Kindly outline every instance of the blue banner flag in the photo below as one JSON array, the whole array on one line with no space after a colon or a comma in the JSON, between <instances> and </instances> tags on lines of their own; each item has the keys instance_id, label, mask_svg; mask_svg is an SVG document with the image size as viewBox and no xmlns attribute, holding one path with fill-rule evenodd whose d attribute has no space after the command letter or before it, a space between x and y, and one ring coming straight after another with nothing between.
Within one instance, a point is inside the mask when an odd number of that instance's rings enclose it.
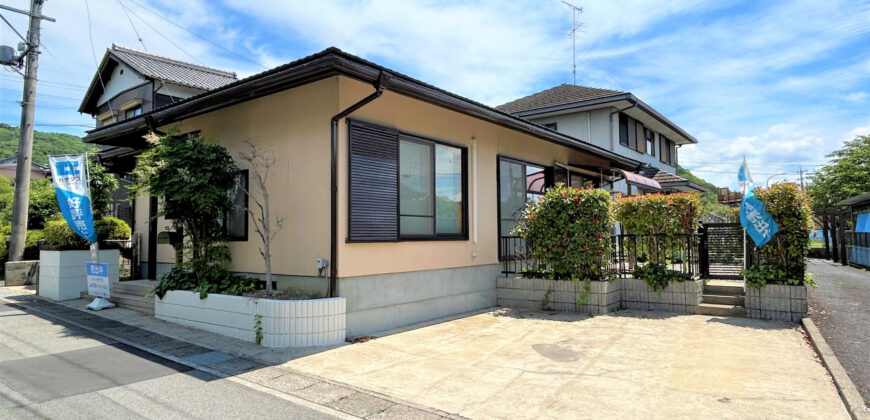
<instances>
[{"instance_id":1,"label":"blue banner flag","mask_svg":"<svg viewBox=\"0 0 870 420\"><path fill-rule=\"evenodd\" d=\"M89 186L85 155L77 156L50 156L49 161L52 178L60 209L67 223L76 234L91 242L97 242L97 236L94 228L93 217L91 206Z\"/></svg>"},{"instance_id":2,"label":"blue banner flag","mask_svg":"<svg viewBox=\"0 0 870 420\"><path fill-rule=\"evenodd\" d=\"M738 183L742 186L747 186L753 183L748 167L745 156L744 155L743 161L739 169L738 174Z\"/></svg>"},{"instance_id":3,"label":"blue banner flag","mask_svg":"<svg viewBox=\"0 0 870 420\"><path fill-rule=\"evenodd\" d=\"M740 219L742 225L758 247L767 243L778 231L778 226L766 209L763 203L754 196L754 191L750 190L742 200L739 213Z\"/></svg>"}]
</instances>

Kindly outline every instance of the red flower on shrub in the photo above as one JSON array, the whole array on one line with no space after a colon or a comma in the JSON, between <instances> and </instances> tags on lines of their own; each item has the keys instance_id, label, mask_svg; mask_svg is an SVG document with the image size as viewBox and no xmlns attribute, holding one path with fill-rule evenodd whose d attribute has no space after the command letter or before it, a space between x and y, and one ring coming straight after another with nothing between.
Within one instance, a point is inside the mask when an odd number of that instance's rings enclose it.
<instances>
[{"instance_id":1,"label":"red flower on shrub","mask_svg":"<svg viewBox=\"0 0 870 420\"><path fill-rule=\"evenodd\" d=\"M529 219L527 220L531 220L534 219L534 218L536 214L534 212L530 214L529 214L527 218Z\"/></svg>"},{"instance_id":2,"label":"red flower on shrub","mask_svg":"<svg viewBox=\"0 0 870 420\"><path fill-rule=\"evenodd\" d=\"M563 191L562 193L561 191L561 196L564 197L568 196L567 195L567 192Z\"/></svg>"}]
</instances>

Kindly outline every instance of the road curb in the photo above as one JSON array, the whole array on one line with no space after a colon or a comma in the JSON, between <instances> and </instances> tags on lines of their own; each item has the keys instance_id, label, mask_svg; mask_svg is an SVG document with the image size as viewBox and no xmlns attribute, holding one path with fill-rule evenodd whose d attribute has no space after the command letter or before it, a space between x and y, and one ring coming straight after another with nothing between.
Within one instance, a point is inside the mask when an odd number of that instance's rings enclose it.
<instances>
[{"instance_id":1,"label":"road curb","mask_svg":"<svg viewBox=\"0 0 870 420\"><path fill-rule=\"evenodd\" d=\"M336 409L328 405L313 401L273 388L268 385L250 379L244 378L180 357L158 350L149 346L88 325L33 306L29 306L24 302L9 300L0 295L0 301L6 301L19 306L22 310L34 312L48 318L53 319L146 352L205 373L240 384L259 391L340 419L361 419L357 415ZM398 406L402 406L442 418L458 420L465 418L460 416L410 402L401 400L376 392L291 369L279 368L287 373L306 377L317 382L341 387L373 397L389 401ZM40 297L34 297L28 300L39 300L97 316L101 315L90 311L64 305L60 303L51 302ZM225 352L207 345L195 343L178 338L173 338L174 340L197 346L217 352ZM144 328L119 321L115 321L153 334L162 335ZM262 363L255 359L243 355L227 353L233 356L249 360L256 363Z\"/></svg>"},{"instance_id":2,"label":"road curb","mask_svg":"<svg viewBox=\"0 0 870 420\"><path fill-rule=\"evenodd\" d=\"M810 317L804 317L802 321L803 326L816 352L833 379L838 392L848 411L853 420L870 420L870 411L865 405L863 399L855 386L829 346L818 328Z\"/></svg>"}]
</instances>

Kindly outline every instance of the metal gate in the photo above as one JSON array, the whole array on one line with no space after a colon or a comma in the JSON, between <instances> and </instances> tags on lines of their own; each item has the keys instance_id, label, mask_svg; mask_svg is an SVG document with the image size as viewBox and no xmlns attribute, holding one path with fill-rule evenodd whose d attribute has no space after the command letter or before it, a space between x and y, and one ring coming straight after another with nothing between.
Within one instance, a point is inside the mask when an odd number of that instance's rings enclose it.
<instances>
[{"instance_id":1,"label":"metal gate","mask_svg":"<svg viewBox=\"0 0 870 420\"><path fill-rule=\"evenodd\" d=\"M744 232L742 226L738 223L708 223L702 225L699 231L701 239L699 246L699 260L702 275L707 278L718 279L728 279L741 280L740 272L744 266Z\"/></svg>"}]
</instances>

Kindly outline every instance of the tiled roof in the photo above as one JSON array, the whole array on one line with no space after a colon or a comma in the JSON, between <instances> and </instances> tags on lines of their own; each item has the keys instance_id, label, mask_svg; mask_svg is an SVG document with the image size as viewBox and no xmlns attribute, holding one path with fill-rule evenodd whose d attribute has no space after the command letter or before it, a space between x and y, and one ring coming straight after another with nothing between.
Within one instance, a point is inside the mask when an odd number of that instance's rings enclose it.
<instances>
[{"instance_id":1,"label":"tiled roof","mask_svg":"<svg viewBox=\"0 0 870 420\"><path fill-rule=\"evenodd\" d=\"M661 184L667 183L680 182L684 182L688 180L674 174L654 168L646 168L641 174L646 177L653 179Z\"/></svg>"},{"instance_id":2,"label":"tiled roof","mask_svg":"<svg viewBox=\"0 0 870 420\"><path fill-rule=\"evenodd\" d=\"M515 114L520 112L585 101L619 95L629 93L627 92L564 84L558 86L512 101L502 105L497 106L496 109L506 112Z\"/></svg>"},{"instance_id":3,"label":"tiled roof","mask_svg":"<svg viewBox=\"0 0 870 420\"><path fill-rule=\"evenodd\" d=\"M110 52L119 59L146 77L185 86L206 90L211 90L239 80L235 73L180 61L131 49L113 44Z\"/></svg>"}]
</instances>

